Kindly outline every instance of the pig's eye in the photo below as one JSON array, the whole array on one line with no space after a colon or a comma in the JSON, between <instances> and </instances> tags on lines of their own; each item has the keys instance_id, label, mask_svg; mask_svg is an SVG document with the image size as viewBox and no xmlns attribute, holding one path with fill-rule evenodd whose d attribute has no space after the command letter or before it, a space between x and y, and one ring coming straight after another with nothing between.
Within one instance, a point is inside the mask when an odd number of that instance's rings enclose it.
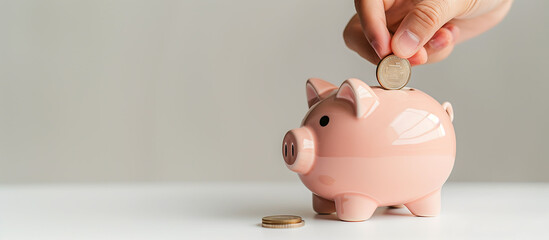
<instances>
[{"instance_id":1,"label":"pig's eye","mask_svg":"<svg viewBox=\"0 0 549 240\"><path fill-rule=\"evenodd\" d=\"M319 122L320 126L325 127L327 124L328 126L329 121L329 117L327 116L323 116L321 117Z\"/></svg>"}]
</instances>

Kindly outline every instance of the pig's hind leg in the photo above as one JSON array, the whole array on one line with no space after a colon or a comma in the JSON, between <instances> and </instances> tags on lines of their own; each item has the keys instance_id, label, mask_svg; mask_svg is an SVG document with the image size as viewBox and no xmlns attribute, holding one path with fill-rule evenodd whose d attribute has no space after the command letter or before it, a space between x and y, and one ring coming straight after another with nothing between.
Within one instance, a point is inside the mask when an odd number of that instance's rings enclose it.
<instances>
[{"instance_id":1,"label":"pig's hind leg","mask_svg":"<svg viewBox=\"0 0 549 240\"><path fill-rule=\"evenodd\" d=\"M408 203L404 204L410 211L410 212L416 216L437 216L440 212L441 205L440 200L441 202L440 193L440 189L439 189L421 198Z\"/></svg>"},{"instance_id":2,"label":"pig's hind leg","mask_svg":"<svg viewBox=\"0 0 549 240\"><path fill-rule=\"evenodd\" d=\"M353 193L347 194L341 194L336 196L334 200L335 200L336 210L338 218L344 221L363 221L369 219L377 208L378 203L369 197L364 195Z\"/></svg>"},{"instance_id":3,"label":"pig's hind leg","mask_svg":"<svg viewBox=\"0 0 549 240\"><path fill-rule=\"evenodd\" d=\"M335 205L334 201L329 200L321 197L313 193L313 210L319 214L330 214L336 212Z\"/></svg>"}]
</instances>

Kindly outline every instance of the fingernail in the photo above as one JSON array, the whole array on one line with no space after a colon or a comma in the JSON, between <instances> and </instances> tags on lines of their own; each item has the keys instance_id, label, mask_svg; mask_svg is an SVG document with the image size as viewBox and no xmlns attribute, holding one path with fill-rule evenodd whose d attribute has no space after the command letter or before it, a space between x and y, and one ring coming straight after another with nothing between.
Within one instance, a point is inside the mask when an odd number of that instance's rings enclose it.
<instances>
[{"instance_id":1,"label":"fingernail","mask_svg":"<svg viewBox=\"0 0 549 240\"><path fill-rule=\"evenodd\" d=\"M434 49L441 49L445 47L445 41L444 41L439 38L435 37L428 42L429 46Z\"/></svg>"},{"instance_id":2,"label":"fingernail","mask_svg":"<svg viewBox=\"0 0 549 240\"><path fill-rule=\"evenodd\" d=\"M408 30L405 30L401 35L398 41L399 46L401 51L404 56L412 56L415 52L419 45L419 39L415 34Z\"/></svg>"},{"instance_id":3,"label":"fingernail","mask_svg":"<svg viewBox=\"0 0 549 240\"><path fill-rule=\"evenodd\" d=\"M381 58L380 53L380 46L378 42L374 40L375 41L372 41L370 42L371 46L374 50L379 58Z\"/></svg>"}]
</instances>

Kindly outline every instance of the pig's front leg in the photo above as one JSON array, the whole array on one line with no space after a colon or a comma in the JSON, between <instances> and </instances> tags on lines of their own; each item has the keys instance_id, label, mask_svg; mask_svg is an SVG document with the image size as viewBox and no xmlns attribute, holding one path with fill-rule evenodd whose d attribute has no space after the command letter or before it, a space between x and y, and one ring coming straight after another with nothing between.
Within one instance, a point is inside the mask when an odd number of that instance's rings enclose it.
<instances>
[{"instance_id":1,"label":"pig's front leg","mask_svg":"<svg viewBox=\"0 0 549 240\"><path fill-rule=\"evenodd\" d=\"M334 201L329 200L321 197L313 193L313 210L319 214L330 214L336 212L335 204Z\"/></svg>"},{"instance_id":2,"label":"pig's front leg","mask_svg":"<svg viewBox=\"0 0 549 240\"><path fill-rule=\"evenodd\" d=\"M378 203L369 197L362 195L354 193L347 194L341 194L336 196L334 200L337 214L338 218L344 221L363 221L369 219L377 208Z\"/></svg>"},{"instance_id":3,"label":"pig's front leg","mask_svg":"<svg viewBox=\"0 0 549 240\"><path fill-rule=\"evenodd\" d=\"M439 189L417 200L404 204L415 216L435 216L439 214L441 206L440 199L440 189Z\"/></svg>"}]
</instances>

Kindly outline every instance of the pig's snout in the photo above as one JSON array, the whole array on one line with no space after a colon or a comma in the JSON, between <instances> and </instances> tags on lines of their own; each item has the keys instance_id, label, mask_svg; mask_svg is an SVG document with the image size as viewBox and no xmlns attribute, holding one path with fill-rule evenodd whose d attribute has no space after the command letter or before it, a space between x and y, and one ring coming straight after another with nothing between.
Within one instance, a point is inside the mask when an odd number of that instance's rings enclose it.
<instances>
[{"instance_id":1,"label":"pig's snout","mask_svg":"<svg viewBox=\"0 0 549 240\"><path fill-rule=\"evenodd\" d=\"M303 127L301 128L294 129L287 132L283 140L282 148L282 152L286 165L289 169L293 171L301 174L305 174L309 172L313 165L315 156L313 135L311 133L307 128Z\"/></svg>"},{"instance_id":2,"label":"pig's snout","mask_svg":"<svg viewBox=\"0 0 549 240\"><path fill-rule=\"evenodd\" d=\"M298 152L300 152L297 148L297 143L298 141L295 132L292 130L287 133L284 138L283 143L283 150L282 148L283 153L283 157L287 165L293 165L295 162L297 158Z\"/></svg>"}]
</instances>

